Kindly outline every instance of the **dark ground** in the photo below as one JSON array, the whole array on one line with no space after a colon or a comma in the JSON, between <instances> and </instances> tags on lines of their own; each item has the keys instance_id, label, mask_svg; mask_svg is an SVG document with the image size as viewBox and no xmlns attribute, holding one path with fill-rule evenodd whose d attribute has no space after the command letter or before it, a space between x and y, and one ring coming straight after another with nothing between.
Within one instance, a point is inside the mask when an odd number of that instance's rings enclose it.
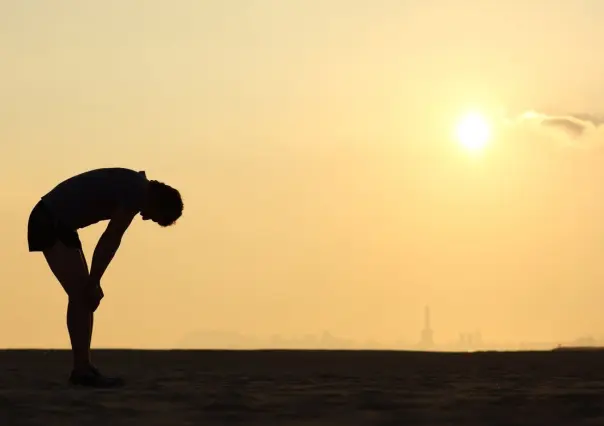
<instances>
[{"instance_id":1,"label":"dark ground","mask_svg":"<svg viewBox=\"0 0 604 426\"><path fill-rule=\"evenodd\" d=\"M123 374L129 383L121 390L91 390L70 388L66 383L70 359L68 351L0 351L0 426L23 425L212 425L216 424L273 425L550 425L604 425L604 352L538 352L454 354L438 353L358 351L95 351L94 359L104 372Z\"/></svg>"}]
</instances>

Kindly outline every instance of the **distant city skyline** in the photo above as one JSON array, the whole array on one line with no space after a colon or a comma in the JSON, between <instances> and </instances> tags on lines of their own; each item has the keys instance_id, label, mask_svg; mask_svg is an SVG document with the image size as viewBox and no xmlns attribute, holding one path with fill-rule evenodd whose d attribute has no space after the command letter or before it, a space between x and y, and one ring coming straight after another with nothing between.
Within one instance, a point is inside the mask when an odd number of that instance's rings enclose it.
<instances>
[{"instance_id":1,"label":"distant city skyline","mask_svg":"<svg viewBox=\"0 0 604 426\"><path fill-rule=\"evenodd\" d=\"M425 351L484 351L495 350L499 351L512 350L549 350L558 347L604 347L604 336L598 338L587 335L564 341L514 341L492 342L486 341L477 346L463 344L458 340L446 341L440 344L436 344L430 349L422 348L418 343L412 343L412 339L406 340L399 339L385 340L377 340L370 337L362 340L357 340L339 336L326 331L314 334L310 333L299 336L274 335L270 336L253 336L235 332L214 330L194 332L173 343L175 349L315 349L350 349L361 349Z\"/></svg>"},{"instance_id":2,"label":"distant city skyline","mask_svg":"<svg viewBox=\"0 0 604 426\"><path fill-rule=\"evenodd\" d=\"M233 331L217 330L200 330L184 337L175 343L175 347L187 349L289 349L370 349L436 351L470 351L493 350L547 350L562 346L604 346L604 336L600 339L587 335L564 341L557 342L539 341L515 341L499 342L483 340L482 333L479 329L472 332L460 332L457 339L435 339L430 306L426 305L423 311L423 327L420 333L420 338L413 342L413 338L394 337L390 340L379 341L369 336L361 340L339 336L326 330L319 333L307 333L297 336L288 336L280 334L275 334L268 336L255 336Z\"/></svg>"}]
</instances>

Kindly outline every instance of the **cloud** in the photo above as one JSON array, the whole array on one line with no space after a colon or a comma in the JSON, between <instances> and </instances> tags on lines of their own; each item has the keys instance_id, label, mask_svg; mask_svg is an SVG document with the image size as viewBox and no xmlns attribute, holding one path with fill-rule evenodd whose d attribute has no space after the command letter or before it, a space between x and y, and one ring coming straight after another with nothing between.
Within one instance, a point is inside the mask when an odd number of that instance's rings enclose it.
<instances>
[{"instance_id":1,"label":"cloud","mask_svg":"<svg viewBox=\"0 0 604 426\"><path fill-rule=\"evenodd\" d=\"M591 114L585 113L580 113L576 114L571 115L580 120L588 121L591 122L595 125L599 126L600 125L604 125L604 116L599 116Z\"/></svg>"},{"instance_id":2,"label":"cloud","mask_svg":"<svg viewBox=\"0 0 604 426\"><path fill-rule=\"evenodd\" d=\"M534 111L527 111L514 118L506 120L506 124L518 135L518 132L525 137L536 138L541 141L548 142L554 142L558 146L564 147L585 148L604 147L604 118L589 113L567 114L561 114L557 115Z\"/></svg>"},{"instance_id":3,"label":"cloud","mask_svg":"<svg viewBox=\"0 0 604 426\"><path fill-rule=\"evenodd\" d=\"M582 136L587 128L587 124L583 122L572 117L548 117L541 120L541 125L547 128L555 129L566 133L569 137L574 138L578 138Z\"/></svg>"}]
</instances>

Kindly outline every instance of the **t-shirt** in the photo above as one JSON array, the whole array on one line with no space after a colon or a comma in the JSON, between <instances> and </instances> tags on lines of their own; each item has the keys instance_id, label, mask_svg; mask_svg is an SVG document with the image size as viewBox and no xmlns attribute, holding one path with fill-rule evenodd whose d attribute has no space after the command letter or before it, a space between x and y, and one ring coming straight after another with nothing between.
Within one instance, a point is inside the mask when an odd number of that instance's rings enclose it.
<instances>
[{"instance_id":1,"label":"t-shirt","mask_svg":"<svg viewBox=\"0 0 604 426\"><path fill-rule=\"evenodd\" d=\"M59 184L42 198L43 202L63 224L74 229L80 229L101 221L110 219L114 211L120 206L136 213L140 212L144 202L148 181L144 171L136 171L124 168L102 168L85 172L68 179Z\"/></svg>"}]
</instances>

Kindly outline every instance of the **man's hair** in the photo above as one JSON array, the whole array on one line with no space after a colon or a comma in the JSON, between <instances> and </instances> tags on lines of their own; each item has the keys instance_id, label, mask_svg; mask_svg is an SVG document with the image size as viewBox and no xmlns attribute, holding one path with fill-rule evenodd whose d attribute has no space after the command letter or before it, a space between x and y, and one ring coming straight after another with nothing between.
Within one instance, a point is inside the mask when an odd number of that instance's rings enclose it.
<instances>
[{"instance_id":1,"label":"man's hair","mask_svg":"<svg viewBox=\"0 0 604 426\"><path fill-rule=\"evenodd\" d=\"M157 219L160 226L166 227L174 224L177 219L181 217L183 209L183 202L179 191L161 182L154 180L150 180L150 192L154 203L162 213L160 218Z\"/></svg>"}]
</instances>

